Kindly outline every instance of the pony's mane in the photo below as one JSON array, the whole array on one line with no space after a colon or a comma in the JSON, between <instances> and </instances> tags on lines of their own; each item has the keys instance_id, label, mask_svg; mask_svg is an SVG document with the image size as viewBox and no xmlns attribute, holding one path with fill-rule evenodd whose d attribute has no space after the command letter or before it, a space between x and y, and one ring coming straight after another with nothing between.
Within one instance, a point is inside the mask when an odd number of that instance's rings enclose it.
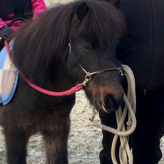
<instances>
[{"instance_id":1,"label":"pony's mane","mask_svg":"<svg viewBox=\"0 0 164 164\"><path fill-rule=\"evenodd\" d=\"M89 8L89 12L82 22L80 27L77 32L81 33L83 31L90 35L96 35L97 40L102 44L106 44L110 45L112 40L116 42L124 27L124 22L121 15L113 6L106 2L100 1L87 0L85 1L79 1L64 5L57 6L51 9L40 15L37 19L25 22L13 35L14 39L14 56L16 65L21 69L24 75L31 80L35 82L35 75L41 73L46 74L47 69L49 70L54 69L53 67L57 60L61 67L61 62L66 62L68 55L69 50L68 47L69 39L70 41L69 35L71 28L72 20L76 10L80 3L85 2Z\"/></svg>"}]
</instances>

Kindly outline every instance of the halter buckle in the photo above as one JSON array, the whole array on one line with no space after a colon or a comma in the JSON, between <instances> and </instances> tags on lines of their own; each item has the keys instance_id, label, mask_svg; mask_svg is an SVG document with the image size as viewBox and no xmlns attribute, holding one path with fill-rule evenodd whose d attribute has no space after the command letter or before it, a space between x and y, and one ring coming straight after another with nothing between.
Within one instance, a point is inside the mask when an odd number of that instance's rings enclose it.
<instances>
[{"instance_id":1,"label":"halter buckle","mask_svg":"<svg viewBox=\"0 0 164 164\"><path fill-rule=\"evenodd\" d=\"M91 75L87 74L86 74L85 78L82 84L83 86L87 86L86 85L91 79Z\"/></svg>"}]
</instances>

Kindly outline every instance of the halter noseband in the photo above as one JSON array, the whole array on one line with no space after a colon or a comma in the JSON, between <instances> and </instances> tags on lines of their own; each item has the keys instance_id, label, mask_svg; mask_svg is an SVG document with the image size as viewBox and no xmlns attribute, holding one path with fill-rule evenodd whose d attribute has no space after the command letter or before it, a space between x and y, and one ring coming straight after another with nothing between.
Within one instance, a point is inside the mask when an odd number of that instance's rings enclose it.
<instances>
[{"instance_id":1,"label":"halter noseband","mask_svg":"<svg viewBox=\"0 0 164 164\"><path fill-rule=\"evenodd\" d=\"M85 75L86 73L85 78L82 84L83 86L87 86L85 85L91 80L91 76L96 74L100 74L107 71L118 70L118 73L122 76L123 76L123 72L121 68L120 67L116 68L109 68L99 71L91 72L91 73L86 71L80 64L79 65L85 73Z\"/></svg>"}]
</instances>

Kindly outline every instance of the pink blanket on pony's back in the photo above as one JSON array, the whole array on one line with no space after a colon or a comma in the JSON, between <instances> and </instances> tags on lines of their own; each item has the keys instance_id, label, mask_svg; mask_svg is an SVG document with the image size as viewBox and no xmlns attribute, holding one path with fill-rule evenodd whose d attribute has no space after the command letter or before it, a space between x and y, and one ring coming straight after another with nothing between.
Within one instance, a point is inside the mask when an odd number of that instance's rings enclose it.
<instances>
[{"instance_id":1,"label":"pink blanket on pony's back","mask_svg":"<svg viewBox=\"0 0 164 164\"><path fill-rule=\"evenodd\" d=\"M0 103L2 103L4 105L8 104L11 100L15 92L18 80L18 73L17 69L13 63L12 62L9 56L5 47L0 51ZM12 45L11 43L10 48L12 48L13 44Z\"/></svg>"}]
</instances>

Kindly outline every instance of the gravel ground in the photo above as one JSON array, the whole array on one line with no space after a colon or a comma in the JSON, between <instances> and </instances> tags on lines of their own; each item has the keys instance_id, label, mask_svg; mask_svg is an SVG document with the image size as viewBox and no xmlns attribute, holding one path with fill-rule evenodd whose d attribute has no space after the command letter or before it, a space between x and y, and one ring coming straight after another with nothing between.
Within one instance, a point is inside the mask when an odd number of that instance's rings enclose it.
<instances>
[{"instance_id":1,"label":"gravel ground","mask_svg":"<svg viewBox=\"0 0 164 164\"><path fill-rule=\"evenodd\" d=\"M99 158L98 160L100 150L102 149L101 141L102 137L101 130L87 125L87 121L91 114L91 108L83 92L84 91L78 91L77 96L76 103L71 113L71 129L69 137L68 149L68 153L69 163L72 164L99 164ZM44 147L43 143L42 136L38 134L35 135L31 137L28 146L27 164L46 164L45 160ZM0 130L0 164L6 164L6 153L2 128ZM161 148L163 152L164 150L164 138L162 138L161 141ZM164 164L164 157L163 157L159 164Z\"/></svg>"}]
</instances>

